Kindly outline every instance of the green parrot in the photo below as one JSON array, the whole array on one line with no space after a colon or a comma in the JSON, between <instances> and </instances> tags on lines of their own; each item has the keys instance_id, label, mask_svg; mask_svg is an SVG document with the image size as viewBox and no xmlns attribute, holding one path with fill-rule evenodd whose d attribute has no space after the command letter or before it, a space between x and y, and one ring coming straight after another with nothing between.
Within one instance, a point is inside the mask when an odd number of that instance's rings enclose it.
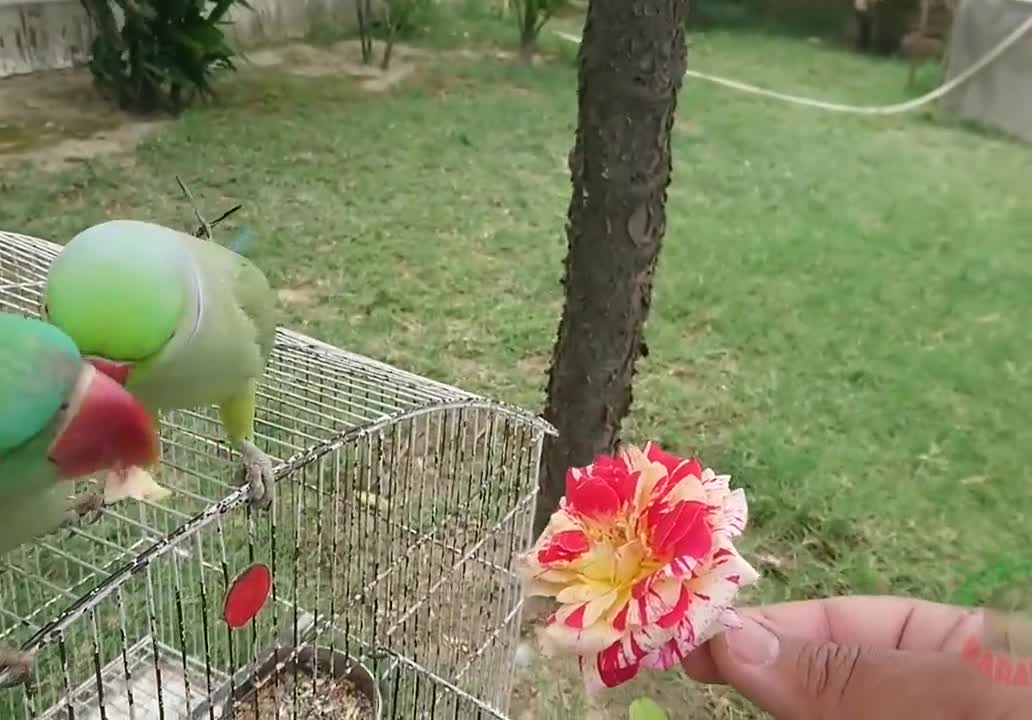
<instances>
[{"instance_id":1,"label":"green parrot","mask_svg":"<svg viewBox=\"0 0 1032 720\"><path fill-rule=\"evenodd\" d=\"M122 384L152 412L217 405L226 435L243 459L240 474L249 486L251 503L264 510L271 502L272 462L253 442L257 383L273 349L275 333L275 297L264 274L248 259L212 241L149 222L122 219L104 222L83 230L67 244L49 268L44 295L43 317L67 333L76 343L88 362ZM125 498L161 497L169 493L140 468L114 470L103 484L106 504Z\"/></svg>"},{"instance_id":2,"label":"green parrot","mask_svg":"<svg viewBox=\"0 0 1032 720\"><path fill-rule=\"evenodd\" d=\"M152 419L144 407L116 382L85 363L72 339L53 325L18 315L0 313L0 505L3 515L0 525L0 556L35 538L80 521L80 515L100 507L78 499L68 500L72 481L117 466L147 466L159 461L159 441ZM0 671L12 671L17 678L26 678L31 666L31 657L17 650L0 649Z\"/></svg>"}]
</instances>

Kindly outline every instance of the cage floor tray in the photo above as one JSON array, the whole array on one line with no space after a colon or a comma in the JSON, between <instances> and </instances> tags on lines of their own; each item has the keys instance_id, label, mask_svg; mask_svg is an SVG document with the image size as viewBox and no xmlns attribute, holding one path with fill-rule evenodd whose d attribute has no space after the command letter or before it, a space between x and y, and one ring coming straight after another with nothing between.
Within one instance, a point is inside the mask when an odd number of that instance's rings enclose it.
<instances>
[{"instance_id":1,"label":"cage floor tray","mask_svg":"<svg viewBox=\"0 0 1032 720\"><path fill-rule=\"evenodd\" d=\"M102 668L103 697L98 693L95 679L87 681L42 715L41 720L67 716L82 720L155 720L162 717L170 720L190 717L190 711L202 703L207 697L208 682L205 669L199 661L188 658L185 672L181 656L174 649L157 642L157 664L154 657L154 645L150 637L140 640L127 651L125 664L120 656ZM211 680L212 688L223 684L229 677L213 670ZM66 715L70 704L75 715Z\"/></svg>"}]
</instances>

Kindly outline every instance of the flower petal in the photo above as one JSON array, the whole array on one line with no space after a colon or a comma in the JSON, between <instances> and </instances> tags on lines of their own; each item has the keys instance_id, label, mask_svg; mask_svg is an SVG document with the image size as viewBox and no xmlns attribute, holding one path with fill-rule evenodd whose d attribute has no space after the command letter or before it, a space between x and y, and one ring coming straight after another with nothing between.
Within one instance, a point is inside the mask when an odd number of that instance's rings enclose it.
<instances>
[{"instance_id":1,"label":"flower petal","mask_svg":"<svg viewBox=\"0 0 1032 720\"><path fill-rule=\"evenodd\" d=\"M728 629L738 629L742 624L735 611L726 611L717 617L717 621L707 626L701 634L694 634L691 628L686 626L681 633L675 635L654 651L641 659L640 666L648 668L666 671L680 663L693 652L717 635Z\"/></svg>"},{"instance_id":2,"label":"flower petal","mask_svg":"<svg viewBox=\"0 0 1032 720\"><path fill-rule=\"evenodd\" d=\"M660 463L652 463L636 448L631 446L624 449L624 453L628 463L633 470L639 473L632 514L636 515L642 512L652 500L654 491L658 483L668 476L666 470Z\"/></svg>"},{"instance_id":3,"label":"flower petal","mask_svg":"<svg viewBox=\"0 0 1032 720\"><path fill-rule=\"evenodd\" d=\"M568 584L560 591L555 596L557 602L564 604L575 604L591 602L610 593L611 589L608 585L599 583L585 582L576 582L578 583Z\"/></svg>"},{"instance_id":4,"label":"flower petal","mask_svg":"<svg viewBox=\"0 0 1032 720\"><path fill-rule=\"evenodd\" d=\"M539 631L538 636L544 655L584 655L595 654L620 639L621 633L606 623L598 623L582 629L575 629L553 619Z\"/></svg>"},{"instance_id":5,"label":"flower petal","mask_svg":"<svg viewBox=\"0 0 1032 720\"><path fill-rule=\"evenodd\" d=\"M649 654L641 659L642 666L667 670L717 634L728 628L740 626L740 620L732 608L733 601L741 587L751 584L760 576L737 552L733 547L727 544L724 548L723 560L702 577L688 582L692 595L688 611L663 644L650 647L647 642L639 640L639 644L649 648Z\"/></svg>"},{"instance_id":6,"label":"flower petal","mask_svg":"<svg viewBox=\"0 0 1032 720\"><path fill-rule=\"evenodd\" d=\"M599 622L610 610L617 601L619 596L618 592L614 590L587 603L584 616L585 620L585 625L590 625Z\"/></svg>"},{"instance_id":7,"label":"flower petal","mask_svg":"<svg viewBox=\"0 0 1032 720\"><path fill-rule=\"evenodd\" d=\"M584 618L586 607L586 603L575 605L566 605L562 607L555 613L556 617L556 621L576 630L583 630L586 625Z\"/></svg>"},{"instance_id":8,"label":"flower petal","mask_svg":"<svg viewBox=\"0 0 1032 720\"><path fill-rule=\"evenodd\" d=\"M720 497L727 495L730 491L729 487L730 479L730 475L716 475L712 469L706 468L700 476L700 482L706 492L713 495Z\"/></svg>"},{"instance_id":9,"label":"flower petal","mask_svg":"<svg viewBox=\"0 0 1032 720\"><path fill-rule=\"evenodd\" d=\"M643 659L648 658L675 636L675 629L664 630L654 626L639 629L626 634L610 647L606 648L607 660L617 668L621 668L641 665Z\"/></svg>"},{"instance_id":10,"label":"flower petal","mask_svg":"<svg viewBox=\"0 0 1032 720\"><path fill-rule=\"evenodd\" d=\"M646 627L654 624L675 609L680 601L682 582L677 580L663 580L653 576L649 581L647 587L639 592L630 602L627 617L627 624L631 627Z\"/></svg>"},{"instance_id":11,"label":"flower petal","mask_svg":"<svg viewBox=\"0 0 1032 720\"><path fill-rule=\"evenodd\" d=\"M567 471L567 492L533 549L517 557L515 570L526 583L527 592L555 596L560 606L539 632L543 653L578 655L588 692L622 684L638 673L640 667L668 668L718 632L741 623L732 606L740 587L755 582L759 575L738 553L731 541L743 532L747 521L747 504L743 490L729 490L730 476L719 476L693 458L680 458L649 442L643 450L628 445L614 457L596 456L591 465Z\"/></svg>"},{"instance_id":12,"label":"flower petal","mask_svg":"<svg viewBox=\"0 0 1032 720\"><path fill-rule=\"evenodd\" d=\"M623 655L621 644L613 644L594 657L581 658L581 669L588 695L594 695L603 688L613 688L630 680L637 675L639 668L639 663Z\"/></svg>"},{"instance_id":13,"label":"flower petal","mask_svg":"<svg viewBox=\"0 0 1032 720\"><path fill-rule=\"evenodd\" d=\"M748 523L748 507L744 491L739 487L728 494L724 502L721 515L721 521L714 530L731 538L741 535Z\"/></svg>"},{"instance_id":14,"label":"flower petal","mask_svg":"<svg viewBox=\"0 0 1032 720\"><path fill-rule=\"evenodd\" d=\"M645 454L649 461L663 465L667 472L667 476L663 483L655 489L655 494L659 497L665 497L670 490L689 478L695 478L696 485L701 479L704 471L698 460L694 458L685 459L662 451L658 446L651 442L647 444Z\"/></svg>"},{"instance_id":15,"label":"flower petal","mask_svg":"<svg viewBox=\"0 0 1032 720\"><path fill-rule=\"evenodd\" d=\"M537 551L537 561L545 565L563 562L569 562L576 559L589 550L591 545L589 537L581 530L575 529L559 532L551 536L550 540Z\"/></svg>"},{"instance_id":16,"label":"flower petal","mask_svg":"<svg viewBox=\"0 0 1032 720\"><path fill-rule=\"evenodd\" d=\"M709 526L701 517L685 529L683 535L675 540L673 547L669 549L676 558L687 558L697 562L704 560L710 553L715 543L715 537Z\"/></svg>"},{"instance_id":17,"label":"flower petal","mask_svg":"<svg viewBox=\"0 0 1032 720\"><path fill-rule=\"evenodd\" d=\"M590 550L581 557L577 563L577 570L585 578L591 581L612 585L617 563L616 551L610 544L596 543Z\"/></svg>"},{"instance_id":18,"label":"flower petal","mask_svg":"<svg viewBox=\"0 0 1032 720\"><path fill-rule=\"evenodd\" d=\"M690 547L702 550L696 557L703 557L710 551L712 532L704 520L709 509L705 504L695 502L683 502L671 507L663 503L658 503L650 508L646 515L650 527L649 536L649 546L654 554L661 557L671 554L672 545L679 543L685 535L690 535L692 539Z\"/></svg>"},{"instance_id":19,"label":"flower petal","mask_svg":"<svg viewBox=\"0 0 1032 720\"><path fill-rule=\"evenodd\" d=\"M565 488L564 499L568 498L576 491L576 486L584 474L585 468L569 468L566 473L565 478Z\"/></svg>"},{"instance_id":20,"label":"flower petal","mask_svg":"<svg viewBox=\"0 0 1032 720\"><path fill-rule=\"evenodd\" d=\"M655 497L661 497L667 503L674 504L685 501L693 501L715 506L720 506L719 498L715 499L713 494L707 492L694 476L686 476L673 483L669 483L663 488L656 487Z\"/></svg>"},{"instance_id":21,"label":"flower petal","mask_svg":"<svg viewBox=\"0 0 1032 720\"><path fill-rule=\"evenodd\" d=\"M614 583L622 586L631 582L636 576L646 555L646 547L640 542L636 540L618 548L615 553L614 560L613 579Z\"/></svg>"},{"instance_id":22,"label":"flower petal","mask_svg":"<svg viewBox=\"0 0 1032 720\"><path fill-rule=\"evenodd\" d=\"M656 620L656 624L660 627L666 629L679 625L684 616L688 611L692 597L692 593L686 584L681 584L680 589L680 594L676 603L667 613L661 616Z\"/></svg>"},{"instance_id":23,"label":"flower petal","mask_svg":"<svg viewBox=\"0 0 1032 720\"><path fill-rule=\"evenodd\" d=\"M669 474L673 474L681 465L687 462L689 466L686 471L693 472L697 478L701 475L702 469L698 462L693 458L687 461L681 457L665 452L656 444L650 441L646 445L644 449L644 453L648 460L661 463L666 469Z\"/></svg>"},{"instance_id":24,"label":"flower petal","mask_svg":"<svg viewBox=\"0 0 1032 720\"><path fill-rule=\"evenodd\" d=\"M572 492L567 496L572 509L580 515L591 518L607 518L616 515L620 509L621 501L614 489L603 478L589 477L576 485Z\"/></svg>"},{"instance_id":25,"label":"flower petal","mask_svg":"<svg viewBox=\"0 0 1032 720\"><path fill-rule=\"evenodd\" d=\"M621 633L625 631L627 627L627 619L630 608L630 601L625 601L618 612L613 619L611 623L612 627Z\"/></svg>"}]
</instances>

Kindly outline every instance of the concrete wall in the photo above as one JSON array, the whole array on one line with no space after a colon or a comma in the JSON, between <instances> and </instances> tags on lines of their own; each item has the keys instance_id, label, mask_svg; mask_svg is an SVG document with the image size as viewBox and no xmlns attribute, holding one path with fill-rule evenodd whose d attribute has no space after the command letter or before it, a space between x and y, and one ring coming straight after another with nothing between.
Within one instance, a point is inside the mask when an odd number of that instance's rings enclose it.
<instances>
[{"instance_id":1,"label":"concrete wall","mask_svg":"<svg viewBox=\"0 0 1032 720\"><path fill-rule=\"evenodd\" d=\"M0 0L0 77L43 70L68 68L88 61L92 32L87 16L78 0ZM239 48L302 38L321 28L329 26L344 31L353 30L356 26L354 0L249 0L254 12L235 6L228 16L233 23L226 31Z\"/></svg>"},{"instance_id":2,"label":"concrete wall","mask_svg":"<svg viewBox=\"0 0 1032 720\"><path fill-rule=\"evenodd\" d=\"M1020 39L996 60L969 81L946 96L941 102L943 110L950 115L1001 131L1021 140L1032 142L1032 31ZM1027 0L963 0L958 9L947 54L946 77L952 79L979 60L1032 15L1032 3Z\"/></svg>"},{"instance_id":3,"label":"concrete wall","mask_svg":"<svg viewBox=\"0 0 1032 720\"><path fill-rule=\"evenodd\" d=\"M86 61L92 36L87 16L77 0L44 0L27 4L16 4L11 0L0 0L0 77L43 69L64 68Z\"/></svg>"}]
</instances>

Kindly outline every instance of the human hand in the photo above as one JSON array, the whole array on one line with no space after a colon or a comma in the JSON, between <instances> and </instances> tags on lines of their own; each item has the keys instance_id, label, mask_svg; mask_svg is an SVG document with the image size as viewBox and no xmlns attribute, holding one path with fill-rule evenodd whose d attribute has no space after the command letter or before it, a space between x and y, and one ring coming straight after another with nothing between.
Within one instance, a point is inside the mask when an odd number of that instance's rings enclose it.
<instances>
[{"instance_id":1,"label":"human hand","mask_svg":"<svg viewBox=\"0 0 1032 720\"><path fill-rule=\"evenodd\" d=\"M1015 720L1032 716L1032 684L1015 685L981 670L970 648L997 649L1002 637L1010 637L1009 646L1000 654L1013 653L1017 641L1013 630L1001 631L1002 624L1011 618L977 610L897 597L857 596L778 604L738 610L745 626L719 635L683 661L687 674L700 682L728 684L778 720L897 720Z\"/></svg>"}]
</instances>

